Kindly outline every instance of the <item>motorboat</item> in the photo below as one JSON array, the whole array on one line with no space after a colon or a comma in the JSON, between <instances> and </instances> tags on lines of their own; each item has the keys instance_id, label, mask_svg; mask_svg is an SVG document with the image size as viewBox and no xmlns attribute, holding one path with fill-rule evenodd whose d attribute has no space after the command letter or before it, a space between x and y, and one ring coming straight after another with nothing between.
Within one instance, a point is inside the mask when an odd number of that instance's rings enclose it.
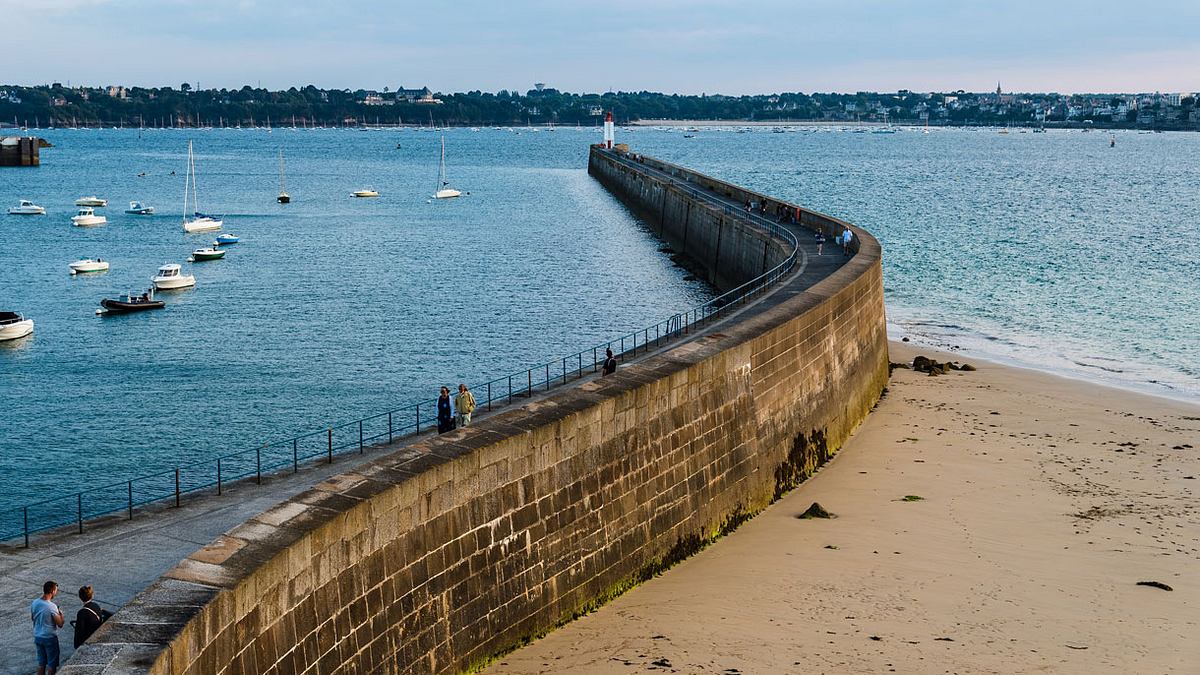
<instances>
[{"instance_id":1,"label":"motorboat","mask_svg":"<svg viewBox=\"0 0 1200 675\"><path fill-rule=\"evenodd\" d=\"M160 309L165 307L165 301L154 299L154 289L152 288L140 295L126 294L123 298L119 297L114 299L104 298L100 301L101 308L96 311L97 315L129 313L154 309Z\"/></svg>"},{"instance_id":2,"label":"motorboat","mask_svg":"<svg viewBox=\"0 0 1200 675\"><path fill-rule=\"evenodd\" d=\"M199 211L195 164L192 141L188 143L188 167L185 182L185 197L182 226L186 233L214 231L221 229L223 222L222 217L205 214ZM190 221L188 215L190 210L192 214ZM189 210L189 196L191 201L191 207Z\"/></svg>"},{"instance_id":3,"label":"motorboat","mask_svg":"<svg viewBox=\"0 0 1200 675\"><path fill-rule=\"evenodd\" d=\"M78 199L74 202L76 206L97 207L106 207L108 202L104 199L99 198L95 196L91 196L89 197L83 197Z\"/></svg>"},{"instance_id":4,"label":"motorboat","mask_svg":"<svg viewBox=\"0 0 1200 675\"><path fill-rule=\"evenodd\" d=\"M209 248L202 248L194 250L188 260L190 262L197 262L215 260L223 258L226 254L226 250L211 247Z\"/></svg>"},{"instance_id":5,"label":"motorboat","mask_svg":"<svg viewBox=\"0 0 1200 675\"><path fill-rule=\"evenodd\" d=\"M94 210L90 207L81 207L76 215L71 218L73 226L85 227L96 226L105 224L107 220L105 216L101 216L95 215Z\"/></svg>"},{"instance_id":6,"label":"motorboat","mask_svg":"<svg viewBox=\"0 0 1200 675\"><path fill-rule=\"evenodd\" d=\"M12 215L45 215L45 208L37 205L28 200L20 200L19 205L8 209L8 213Z\"/></svg>"},{"instance_id":7,"label":"motorboat","mask_svg":"<svg viewBox=\"0 0 1200 675\"><path fill-rule=\"evenodd\" d=\"M26 336L32 333L34 326L34 322L30 319L26 319L19 313L0 311L0 341L5 341L18 339Z\"/></svg>"},{"instance_id":8,"label":"motorboat","mask_svg":"<svg viewBox=\"0 0 1200 675\"><path fill-rule=\"evenodd\" d=\"M125 214L138 215L153 215L155 211L154 207L146 206L142 203L138 201L131 201L129 204L129 208L125 210Z\"/></svg>"},{"instance_id":9,"label":"motorboat","mask_svg":"<svg viewBox=\"0 0 1200 675\"><path fill-rule=\"evenodd\" d=\"M212 247L217 247L239 243L240 239L237 235L231 234L221 234L216 237Z\"/></svg>"},{"instance_id":10,"label":"motorboat","mask_svg":"<svg viewBox=\"0 0 1200 675\"><path fill-rule=\"evenodd\" d=\"M110 263L98 257L94 259L89 258L79 260L69 263L70 274L73 275L84 273L92 273L108 271L110 268Z\"/></svg>"},{"instance_id":11,"label":"motorboat","mask_svg":"<svg viewBox=\"0 0 1200 675\"><path fill-rule=\"evenodd\" d=\"M159 268L157 274L151 279L156 289L160 290L179 289L191 287L195 285L195 279L193 275L185 275L181 273L181 265L177 264L166 264Z\"/></svg>"},{"instance_id":12,"label":"motorboat","mask_svg":"<svg viewBox=\"0 0 1200 675\"><path fill-rule=\"evenodd\" d=\"M370 189L362 189L352 193L352 196L359 198L372 197L379 197L380 193L374 190Z\"/></svg>"}]
</instances>

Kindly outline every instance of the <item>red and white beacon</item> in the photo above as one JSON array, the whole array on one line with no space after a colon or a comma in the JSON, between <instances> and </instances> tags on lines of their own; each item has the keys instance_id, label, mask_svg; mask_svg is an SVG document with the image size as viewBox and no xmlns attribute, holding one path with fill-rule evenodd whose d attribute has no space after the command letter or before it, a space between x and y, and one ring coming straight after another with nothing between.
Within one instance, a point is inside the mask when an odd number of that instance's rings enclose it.
<instances>
[{"instance_id":1,"label":"red and white beacon","mask_svg":"<svg viewBox=\"0 0 1200 675\"><path fill-rule=\"evenodd\" d=\"M607 149L612 149L615 137L614 132L614 124L612 114L610 110L606 115L604 123L604 144Z\"/></svg>"}]
</instances>

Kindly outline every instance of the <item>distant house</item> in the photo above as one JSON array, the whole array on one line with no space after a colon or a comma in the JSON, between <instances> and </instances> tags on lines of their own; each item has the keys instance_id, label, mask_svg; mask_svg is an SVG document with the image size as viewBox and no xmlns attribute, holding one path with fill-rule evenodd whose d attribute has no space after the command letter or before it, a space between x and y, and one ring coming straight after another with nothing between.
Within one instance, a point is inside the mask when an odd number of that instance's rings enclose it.
<instances>
[{"instance_id":1,"label":"distant house","mask_svg":"<svg viewBox=\"0 0 1200 675\"><path fill-rule=\"evenodd\" d=\"M128 99L128 92L126 87L122 86L109 86L107 89L107 95L114 98L123 99Z\"/></svg>"},{"instance_id":2,"label":"distant house","mask_svg":"<svg viewBox=\"0 0 1200 675\"><path fill-rule=\"evenodd\" d=\"M603 110L602 106L598 105L592 105L588 107L588 115L596 117L603 115Z\"/></svg>"},{"instance_id":3,"label":"distant house","mask_svg":"<svg viewBox=\"0 0 1200 675\"><path fill-rule=\"evenodd\" d=\"M392 105L395 103L395 99L387 98L377 93L372 92L365 95L362 101L365 105L374 106Z\"/></svg>"},{"instance_id":4,"label":"distant house","mask_svg":"<svg viewBox=\"0 0 1200 675\"><path fill-rule=\"evenodd\" d=\"M395 91L395 100L400 101L413 102L417 102L423 99L432 99L432 91L427 87L423 87L419 89L408 89L401 87Z\"/></svg>"}]
</instances>

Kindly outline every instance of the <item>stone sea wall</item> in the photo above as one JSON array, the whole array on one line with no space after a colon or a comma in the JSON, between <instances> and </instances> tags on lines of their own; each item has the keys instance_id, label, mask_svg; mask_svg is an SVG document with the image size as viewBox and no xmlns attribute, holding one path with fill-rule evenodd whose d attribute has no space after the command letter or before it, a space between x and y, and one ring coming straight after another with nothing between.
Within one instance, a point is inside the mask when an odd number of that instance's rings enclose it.
<instances>
[{"instance_id":1,"label":"stone sea wall","mask_svg":"<svg viewBox=\"0 0 1200 675\"><path fill-rule=\"evenodd\" d=\"M813 285L787 277L777 290L679 345L622 366L614 376L584 380L446 435L421 439L336 477L248 521L190 556L127 605L72 657L64 673L450 673L469 670L610 598L694 550L802 480L839 448L880 396L888 375L880 248L870 234L857 229L858 251L844 266ZM588 170L723 289L739 285L789 255L787 248L749 223L743 211L714 206L703 191L795 210L791 206L662 162L592 148ZM803 224L837 233L846 223L802 210Z\"/></svg>"}]
</instances>

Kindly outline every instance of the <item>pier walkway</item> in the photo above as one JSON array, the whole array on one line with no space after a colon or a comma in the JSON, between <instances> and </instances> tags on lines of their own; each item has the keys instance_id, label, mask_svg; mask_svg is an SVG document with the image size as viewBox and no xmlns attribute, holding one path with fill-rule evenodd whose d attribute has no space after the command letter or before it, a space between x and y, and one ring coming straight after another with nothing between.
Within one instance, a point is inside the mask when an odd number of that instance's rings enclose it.
<instances>
[{"instance_id":1,"label":"pier walkway","mask_svg":"<svg viewBox=\"0 0 1200 675\"><path fill-rule=\"evenodd\" d=\"M70 622L81 605L75 593L82 584L94 586L97 600L114 612L187 556L248 519L362 462L400 451L425 434L398 439L393 443L368 447L362 455L339 455L332 464L310 463L295 473L265 475L262 486L249 479L227 485L222 496L211 494L185 496L179 507L164 505L139 508L130 521L122 514L87 522L82 535L68 528L33 536L30 548L20 548L20 541L0 545L0 646L0 675L32 673L36 667L28 608L44 581L52 578L61 586L57 602ZM817 256L812 232L796 225L782 225L794 231L800 243L800 256L790 278L799 283L780 283L745 306L758 308L782 302L828 276L846 261L839 247L828 241L822 256ZM668 350L735 320L746 308L740 308L709 323L696 332L622 361L631 363ZM744 205L697 187L697 198L744 213ZM589 375L513 403L522 406L568 387L576 387L599 376ZM73 653L73 633L68 623L60 633L63 662ZM680 185L688 184L648 166L638 165L640 171L655 173ZM490 414L479 410L475 419L484 419ZM755 216L763 224L775 222ZM511 406L497 406L497 412Z\"/></svg>"}]
</instances>

